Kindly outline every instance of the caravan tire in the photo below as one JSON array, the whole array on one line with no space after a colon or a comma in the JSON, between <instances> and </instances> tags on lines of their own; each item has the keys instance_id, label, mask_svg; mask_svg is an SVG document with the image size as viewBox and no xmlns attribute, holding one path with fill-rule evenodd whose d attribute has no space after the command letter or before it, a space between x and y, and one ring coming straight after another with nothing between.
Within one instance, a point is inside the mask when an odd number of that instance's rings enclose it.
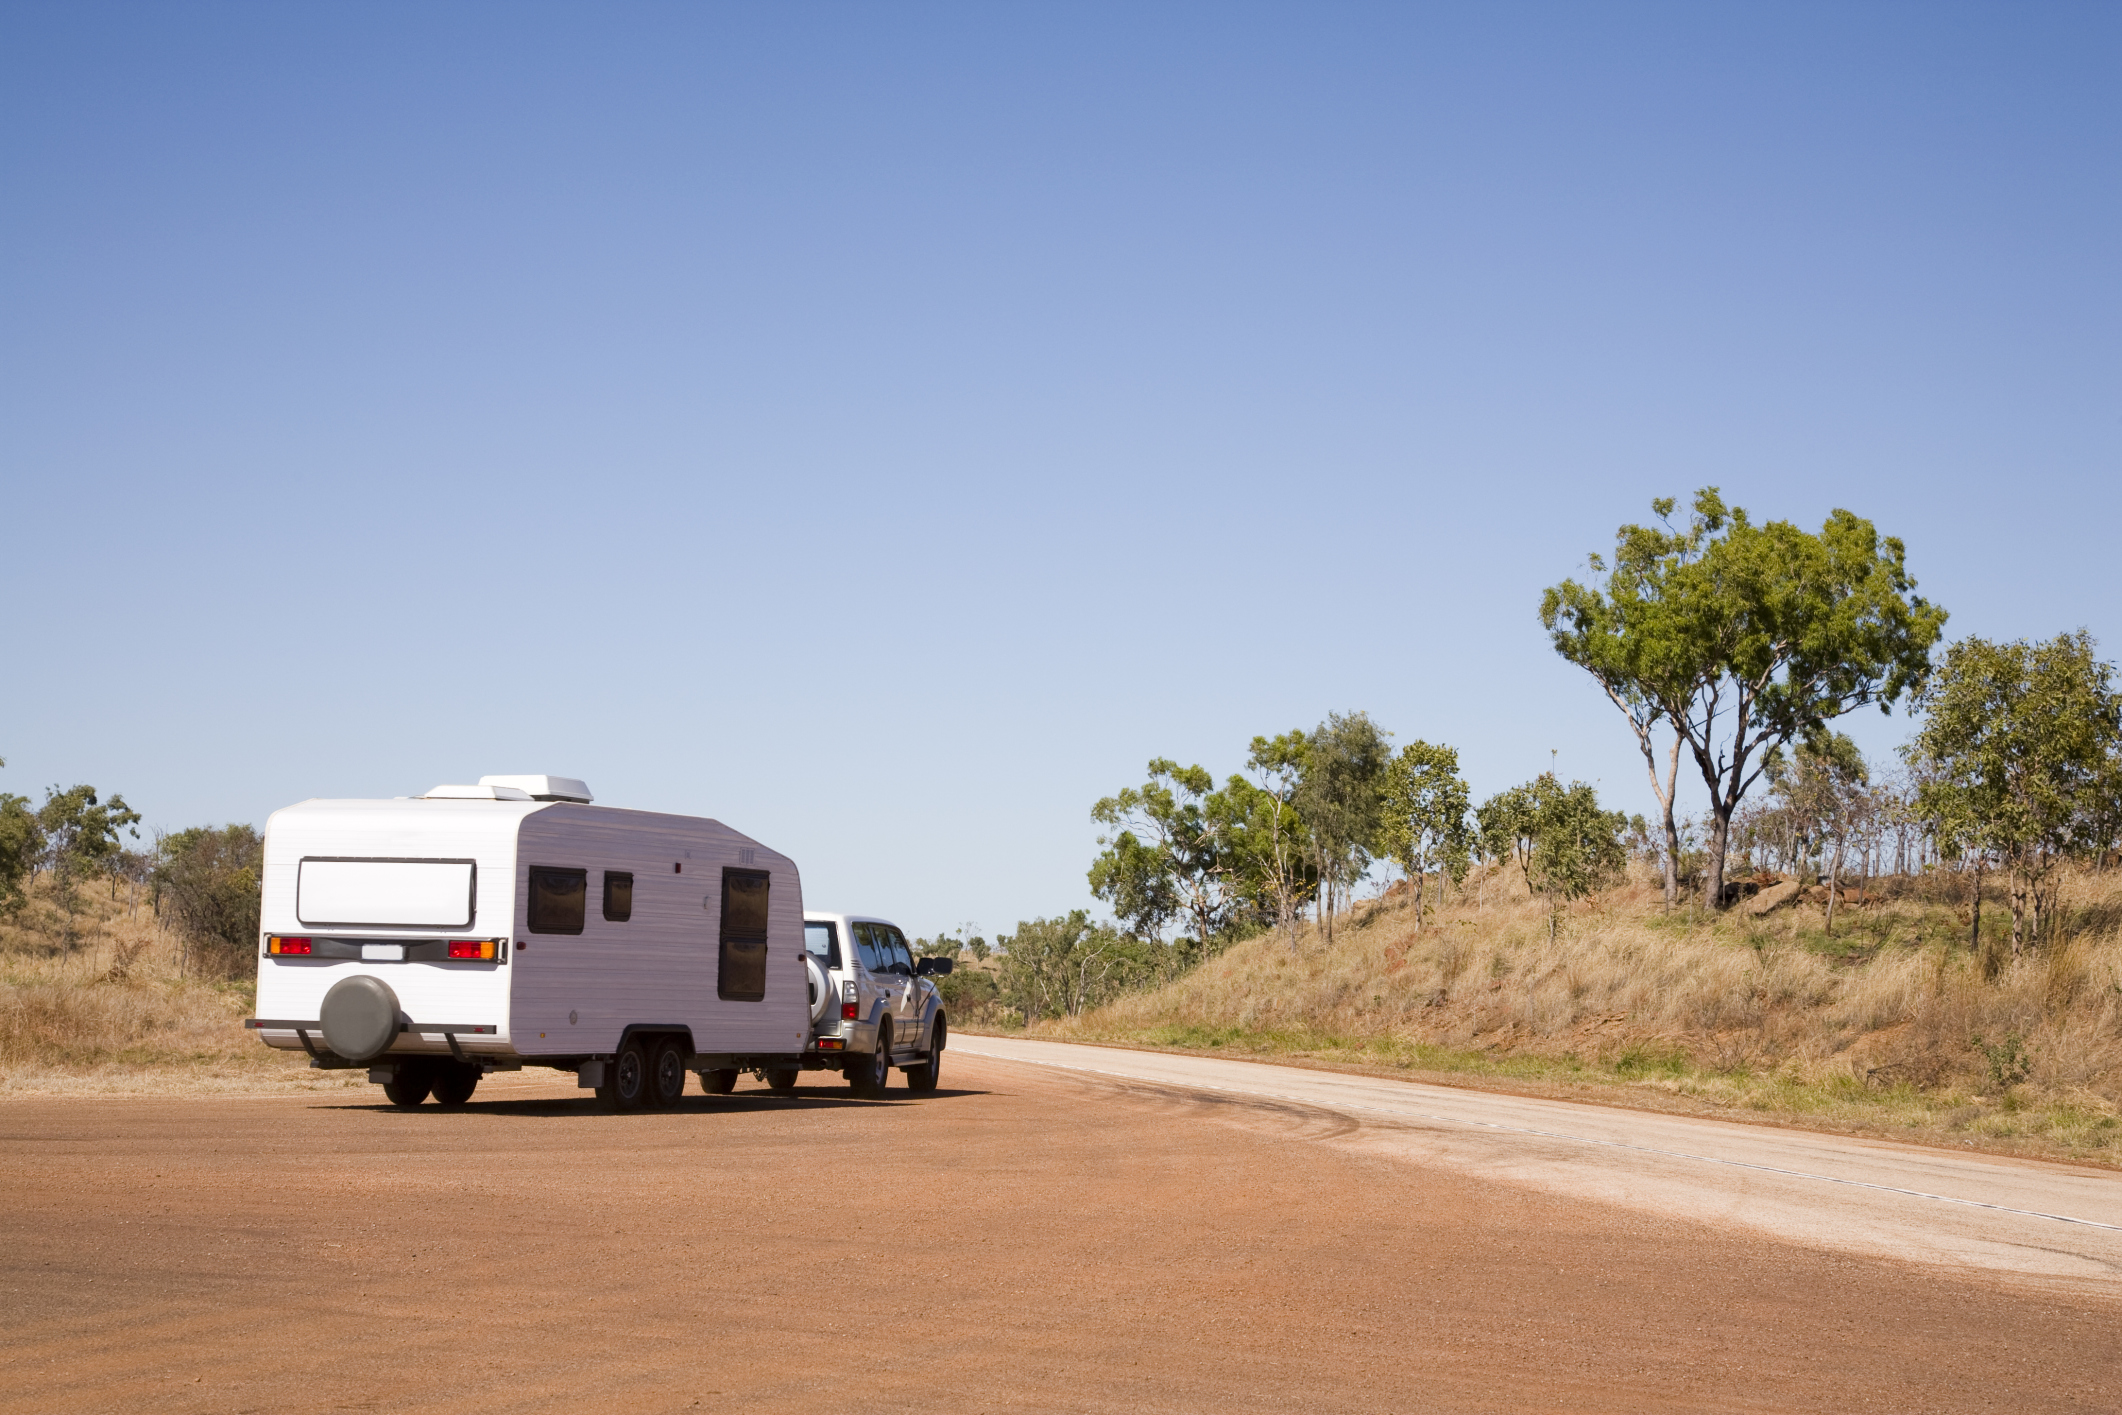
<instances>
[{"instance_id":1,"label":"caravan tire","mask_svg":"<svg viewBox=\"0 0 2122 1415\"><path fill-rule=\"evenodd\" d=\"M685 1091L687 1050L677 1038L666 1038L655 1046L651 1082L650 1103L658 1108L669 1108L678 1104Z\"/></svg>"},{"instance_id":2,"label":"caravan tire","mask_svg":"<svg viewBox=\"0 0 2122 1415\"><path fill-rule=\"evenodd\" d=\"M794 1069L775 1069L767 1072L767 1083L775 1093L784 1095L793 1093L797 1086L800 1072Z\"/></svg>"},{"instance_id":3,"label":"caravan tire","mask_svg":"<svg viewBox=\"0 0 2122 1415\"><path fill-rule=\"evenodd\" d=\"M451 1061L440 1063L436 1066L431 1084L432 1096L438 1104L445 1107L461 1107L470 1100L481 1077L480 1068L475 1065Z\"/></svg>"},{"instance_id":4,"label":"caravan tire","mask_svg":"<svg viewBox=\"0 0 2122 1415\"><path fill-rule=\"evenodd\" d=\"M403 1109L415 1109L428 1098L432 1085L433 1074L429 1063L423 1060L409 1060L398 1065L392 1079L384 1083L385 1095L394 1106Z\"/></svg>"},{"instance_id":5,"label":"caravan tire","mask_svg":"<svg viewBox=\"0 0 2122 1415\"><path fill-rule=\"evenodd\" d=\"M596 1089L599 1099L609 1109L621 1113L637 1111L644 1105L649 1092L649 1060L639 1040L628 1040L605 1068L606 1083Z\"/></svg>"},{"instance_id":6,"label":"caravan tire","mask_svg":"<svg viewBox=\"0 0 2122 1415\"><path fill-rule=\"evenodd\" d=\"M702 1086L704 1093L711 1095L728 1095L732 1093L738 1076L738 1071L732 1067L705 1071L701 1073Z\"/></svg>"}]
</instances>

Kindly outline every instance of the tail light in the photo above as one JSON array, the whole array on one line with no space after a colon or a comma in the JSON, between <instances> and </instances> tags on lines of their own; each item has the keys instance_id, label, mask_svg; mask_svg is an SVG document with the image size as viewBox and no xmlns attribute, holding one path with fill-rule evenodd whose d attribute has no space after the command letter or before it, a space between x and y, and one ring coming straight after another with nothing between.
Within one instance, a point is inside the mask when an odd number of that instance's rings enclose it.
<instances>
[{"instance_id":1,"label":"tail light","mask_svg":"<svg viewBox=\"0 0 2122 1415\"><path fill-rule=\"evenodd\" d=\"M855 1020L858 1016L858 1004L854 1002L844 1002L841 1008L841 1016L843 1020Z\"/></svg>"},{"instance_id":2,"label":"tail light","mask_svg":"<svg viewBox=\"0 0 2122 1415\"><path fill-rule=\"evenodd\" d=\"M450 959L491 960L496 957L496 946L493 940L450 940L447 955Z\"/></svg>"},{"instance_id":3,"label":"tail light","mask_svg":"<svg viewBox=\"0 0 2122 1415\"><path fill-rule=\"evenodd\" d=\"M313 951L312 940L306 937L281 937L275 936L268 939L267 950L270 955L311 955Z\"/></svg>"}]
</instances>

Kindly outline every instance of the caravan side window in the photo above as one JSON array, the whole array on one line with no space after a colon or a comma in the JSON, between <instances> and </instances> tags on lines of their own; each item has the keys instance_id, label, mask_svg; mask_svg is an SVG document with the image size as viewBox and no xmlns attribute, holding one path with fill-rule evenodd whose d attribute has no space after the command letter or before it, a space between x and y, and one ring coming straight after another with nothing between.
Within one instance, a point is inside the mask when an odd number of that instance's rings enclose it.
<instances>
[{"instance_id":1,"label":"caravan side window","mask_svg":"<svg viewBox=\"0 0 2122 1415\"><path fill-rule=\"evenodd\" d=\"M529 871L528 929L534 933L580 935L584 929L587 870L532 866Z\"/></svg>"},{"instance_id":2,"label":"caravan side window","mask_svg":"<svg viewBox=\"0 0 2122 1415\"><path fill-rule=\"evenodd\" d=\"M722 873L722 890L718 976L718 996L724 1000L763 1001L766 977L767 929L770 877L767 871L725 868Z\"/></svg>"},{"instance_id":3,"label":"caravan side window","mask_svg":"<svg viewBox=\"0 0 2122 1415\"><path fill-rule=\"evenodd\" d=\"M612 922L626 922L630 920L633 888L633 876L631 872L606 871L603 876L603 919Z\"/></svg>"}]
</instances>

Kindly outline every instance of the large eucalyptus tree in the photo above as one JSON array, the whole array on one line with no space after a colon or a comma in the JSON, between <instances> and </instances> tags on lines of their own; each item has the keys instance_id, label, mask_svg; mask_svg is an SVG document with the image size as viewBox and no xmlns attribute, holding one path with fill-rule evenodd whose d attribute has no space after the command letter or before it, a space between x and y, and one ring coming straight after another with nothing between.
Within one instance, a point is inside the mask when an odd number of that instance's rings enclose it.
<instances>
[{"instance_id":1,"label":"large eucalyptus tree","mask_svg":"<svg viewBox=\"0 0 2122 1415\"><path fill-rule=\"evenodd\" d=\"M1838 508L1814 534L1783 520L1757 524L1711 487L1698 491L1685 529L1672 526L1673 498L1652 502L1662 529L1624 524L1617 534L1613 566L1594 554L1590 565L1604 580L1588 585L1570 579L1545 591L1539 613L1559 654L1589 672L1629 721L1648 765L1666 836L1668 904L1676 887L1672 862L1679 852L1673 801L1683 748L1700 772L1710 803L1708 897L1721 906L1732 815L1777 748L1822 731L1826 723L1861 706L1889 707L1924 684L1946 612L1915 595L1901 540L1880 536L1870 521ZM1660 773L1660 728L1672 734Z\"/></svg>"}]
</instances>

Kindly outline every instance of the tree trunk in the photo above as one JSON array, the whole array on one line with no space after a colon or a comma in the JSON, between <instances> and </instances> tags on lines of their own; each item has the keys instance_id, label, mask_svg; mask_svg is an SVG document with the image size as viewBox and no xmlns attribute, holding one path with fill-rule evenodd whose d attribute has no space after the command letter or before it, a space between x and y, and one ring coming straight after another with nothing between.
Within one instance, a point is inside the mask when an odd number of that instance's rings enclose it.
<instances>
[{"instance_id":1,"label":"tree trunk","mask_svg":"<svg viewBox=\"0 0 2122 1415\"><path fill-rule=\"evenodd\" d=\"M1981 946L1980 935L1980 919L1982 899L1982 879L1984 860L1978 852L1975 859L1972 897L1971 952L1979 955Z\"/></svg>"},{"instance_id":2,"label":"tree trunk","mask_svg":"<svg viewBox=\"0 0 2122 1415\"><path fill-rule=\"evenodd\" d=\"M2015 852L2010 859L2008 867L2008 899L2012 917L2011 947L2014 960L2022 956L2024 924L2026 908L2025 893L2026 872L2023 860Z\"/></svg>"},{"instance_id":3,"label":"tree trunk","mask_svg":"<svg viewBox=\"0 0 2122 1415\"><path fill-rule=\"evenodd\" d=\"M1826 911L1825 932L1828 937L1832 937L1833 918L1836 905L1842 849L1842 843L1838 838L1830 859L1829 882L1829 890Z\"/></svg>"},{"instance_id":4,"label":"tree trunk","mask_svg":"<svg viewBox=\"0 0 2122 1415\"><path fill-rule=\"evenodd\" d=\"M1413 873L1415 921L1415 932L1420 935L1423 925L1423 897L1424 873L1419 867L1421 862L1417 861L1418 868Z\"/></svg>"},{"instance_id":5,"label":"tree trunk","mask_svg":"<svg viewBox=\"0 0 2122 1415\"><path fill-rule=\"evenodd\" d=\"M1711 806L1713 821L1713 830L1708 863L1706 885L1712 909L1721 910L1724 906L1724 873L1734 804L1712 798Z\"/></svg>"}]
</instances>

